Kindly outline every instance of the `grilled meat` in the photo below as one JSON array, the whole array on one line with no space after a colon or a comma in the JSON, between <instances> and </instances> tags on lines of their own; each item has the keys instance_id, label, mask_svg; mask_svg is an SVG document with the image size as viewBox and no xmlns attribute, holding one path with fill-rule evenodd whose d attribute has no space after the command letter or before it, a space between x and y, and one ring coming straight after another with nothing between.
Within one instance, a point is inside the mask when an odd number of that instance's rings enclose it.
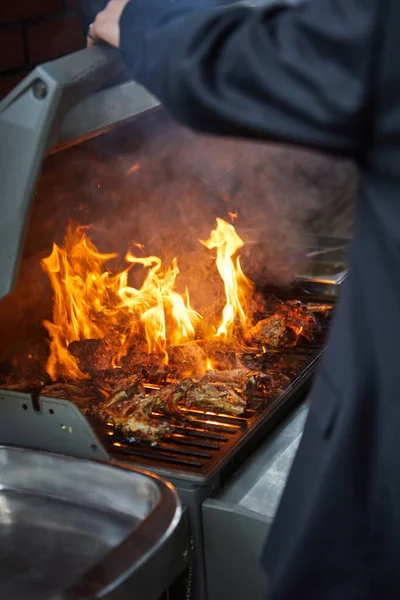
<instances>
[{"instance_id":1,"label":"grilled meat","mask_svg":"<svg viewBox=\"0 0 400 600\"><path fill-rule=\"evenodd\" d=\"M298 334L303 336L311 342L315 334L319 329L319 325L314 313L309 310L302 302L294 300L285 302L280 309L282 314L285 315L287 326Z\"/></svg>"},{"instance_id":2,"label":"grilled meat","mask_svg":"<svg viewBox=\"0 0 400 600\"><path fill-rule=\"evenodd\" d=\"M268 346L274 348L283 347L288 340L288 330L286 318L283 314L276 314L261 320L248 330L246 341L257 346Z\"/></svg>"},{"instance_id":3,"label":"grilled meat","mask_svg":"<svg viewBox=\"0 0 400 600\"><path fill-rule=\"evenodd\" d=\"M152 417L152 413L154 405L154 399L151 394L137 394L130 397L127 395L125 399L120 398L112 407L103 407L100 413L105 419L121 430L125 435L134 437L140 439L145 439L151 441L156 441L162 438L173 430L171 424L158 418Z\"/></svg>"},{"instance_id":4,"label":"grilled meat","mask_svg":"<svg viewBox=\"0 0 400 600\"><path fill-rule=\"evenodd\" d=\"M268 375L260 371L250 370L245 367L222 371L208 371L202 379L203 382L218 382L226 384L233 387L237 391L241 390L239 393L249 394L267 386L270 379Z\"/></svg>"},{"instance_id":5,"label":"grilled meat","mask_svg":"<svg viewBox=\"0 0 400 600\"><path fill-rule=\"evenodd\" d=\"M45 376L38 376L30 376L17 378L13 376L0 378L0 388L11 391L24 392L28 393L42 388L45 383L50 379Z\"/></svg>"},{"instance_id":6,"label":"grilled meat","mask_svg":"<svg viewBox=\"0 0 400 600\"><path fill-rule=\"evenodd\" d=\"M91 378L90 382L99 389L103 396L107 398L112 394L119 389L130 386L134 381L140 384L142 380L142 378L136 375L128 373L118 368L116 368L96 373L96 375ZM139 391L145 391L142 387Z\"/></svg>"},{"instance_id":7,"label":"grilled meat","mask_svg":"<svg viewBox=\"0 0 400 600\"><path fill-rule=\"evenodd\" d=\"M290 332L294 332L296 337L294 341L296 342L298 337L302 336L311 341L316 333L319 329L319 325L314 312L318 312L315 305L311 305L314 309L313 311L299 301L286 301L288 302L278 304L276 312L272 315L259 321L247 332L246 341L255 345L274 348L278 348L290 344L293 340L293 336Z\"/></svg>"},{"instance_id":8,"label":"grilled meat","mask_svg":"<svg viewBox=\"0 0 400 600\"><path fill-rule=\"evenodd\" d=\"M131 377L122 380L118 382L118 384L114 386L110 394L105 402L104 401L103 407L108 410L113 406L125 401L125 400L134 398L136 396L145 394L145 390L143 387L140 379L136 377Z\"/></svg>"},{"instance_id":9,"label":"grilled meat","mask_svg":"<svg viewBox=\"0 0 400 600\"><path fill-rule=\"evenodd\" d=\"M69 344L68 349L70 353L76 358L80 369L86 373L95 374L100 371L105 371L113 368L113 363L120 350L120 336L114 334L102 339L92 339L75 341Z\"/></svg>"},{"instance_id":10,"label":"grilled meat","mask_svg":"<svg viewBox=\"0 0 400 600\"><path fill-rule=\"evenodd\" d=\"M179 408L179 403L184 397L189 387L194 384L192 380L186 380L146 394L143 389L139 380L132 379L128 386L115 389L108 399L96 408L96 414L104 420L108 421L122 430L125 435L129 435L141 439L156 441L173 431L173 424L162 419L162 415L167 415L171 417L183 416Z\"/></svg>"},{"instance_id":11,"label":"grilled meat","mask_svg":"<svg viewBox=\"0 0 400 600\"><path fill-rule=\"evenodd\" d=\"M192 341L178 346L172 347L169 352L170 364L176 366L178 372L183 374L185 376L191 376L195 375L201 371L206 362L206 354L203 349L196 342Z\"/></svg>"},{"instance_id":12,"label":"grilled meat","mask_svg":"<svg viewBox=\"0 0 400 600\"><path fill-rule=\"evenodd\" d=\"M124 389L117 389L96 411L98 415L122 430L124 434L143 439L155 441L173 431L173 425L159 418L156 413L172 416L182 415L177 406L186 390L185 384L177 384L146 394L138 381L134 381Z\"/></svg>"},{"instance_id":13,"label":"grilled meat","mask_svg":"<svg viewBox=\"0 0 400 600\"><path fill-rule=\"evenodd\" d=\"M188 391L180 403L180 405L190 409L195 409L208 410L238 416L244 413L246 406L246 400L239 395L234 389L234 387L223 382L200 380L189 387Z\"/></svg>"},{"instance_id":14,"label":"grilled meat","mask_svg":"<svg viewBox=\"0 0 400 600\"><path fill-rule=\"evenodd\" d=\"M47 386L41 390L41 395L47 397L59 399L65 399L71 401L85 414L91 413L100 400L99 394L95 387L85 381L78 384L64 383L60 383Z\"/></svg>"},{"instance_id":15,"label":"grilled meat","mask_svg":"<svg viewBox=\"0 0 400 600\"><path fill-rule=\"evenodd\" d=\"M123 371L140 377L148 382L156 384L164 384L172 369L167 365L163 364L161 360L162 357L158 354L149 354L145 351L136 352L134 348L128 352L128 354L121 359L121 363Z\"/></svg>"}]
</instances>

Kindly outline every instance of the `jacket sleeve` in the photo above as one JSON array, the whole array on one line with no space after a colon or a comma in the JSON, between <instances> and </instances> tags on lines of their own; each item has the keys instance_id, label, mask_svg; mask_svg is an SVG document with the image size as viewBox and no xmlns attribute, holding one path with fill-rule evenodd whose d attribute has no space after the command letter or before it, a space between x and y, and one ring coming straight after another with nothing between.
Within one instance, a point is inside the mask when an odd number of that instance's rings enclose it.
<instances>
[{"instance_id":1,"label":"jacket sleeve","mask_svg":"<svg viewBox=\"0 0 400 600\"><path fill-rule=\"evenodd\" d=\"M169 111L186 125L203 132L251 138L281 140L359 157L362 152L368 129L370 94L380 36L380 7L385 0L314 0L289 8L256 8L243 5L215 6L216 0L130 0L120 20L122 53L134 78L160 99Z\"/></svg>"}]
</instances>

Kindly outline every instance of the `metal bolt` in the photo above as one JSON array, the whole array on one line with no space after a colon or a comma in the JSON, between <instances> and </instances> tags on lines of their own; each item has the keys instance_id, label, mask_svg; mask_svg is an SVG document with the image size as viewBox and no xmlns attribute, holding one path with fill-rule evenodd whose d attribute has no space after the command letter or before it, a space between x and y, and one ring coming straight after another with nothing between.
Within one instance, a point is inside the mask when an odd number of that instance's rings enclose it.
<instances>
[{"instance_id":1,"label":"metal bolt","mask_svg":"<svg viewBox=\"0 0 400 600\"><path fill-rule=\"evenodd\" d=\"M188 554L189 554L188 550L185 550L183 553L183 558L186 563L188 560Z\"/></svg>"},{"instance_id":2,"label":"metal bolt","mask_svg":"<svg viewBox=\"0 0 400 600\"><path fill-rule=\"evenodd\" d=\"M33 86L33 92L36 98L41 99L45 98L47 94L48 90L46 83L39 79L38 79L34 81Z\"/></svg>"}]
</instances>

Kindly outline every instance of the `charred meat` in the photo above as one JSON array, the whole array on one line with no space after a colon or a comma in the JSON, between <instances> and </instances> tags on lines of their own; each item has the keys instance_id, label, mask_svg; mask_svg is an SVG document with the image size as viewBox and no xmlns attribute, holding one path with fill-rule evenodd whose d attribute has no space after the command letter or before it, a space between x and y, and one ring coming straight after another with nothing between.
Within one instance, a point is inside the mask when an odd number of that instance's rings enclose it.
<instances>
[{"instance_id":1,"label":"charred meat","mask_svg":"<svg viewBox=\"0 0 400 600\"><path fill-rule=\"evenodd\" d=\"M244 413L246 406L246 400L237 393L232 385L217 381L201 380L190 386L180 404L189 409L197 409L206 410L238 416Z\"/></svg>"},{"instance_id":2,"label":"charred meat","mask_svg":"<svg viewBox=\"0 0 400 600\"><path fill-rule=\"evenodd\" d=\"M120 338L114 334L102 339L95 339L81 340L70 343L68 347L70 354L76 358L80 369L86 373L95 374L99 371L104 371L113 368L115 358L118 354L120 347Z\"/></svg>"},{"instance_id":3,"label":"charred meat","mask_svg":"<svg viewBox=\"0 0 400 600\"><path fill-rule=\"evenodd\" d=\"M99 402L101 398L97 389L85 381L78 384L66 383L59 383L47 386L41 390L41 395L47 397L58 399L65 399L70 401L77 405L84 414L92 413L93 409Z\"/></svg>"},{"instance_id":4,"label":"charred meat","mask_svg":"<svg viewBox=\"0 0 400 600\"><path fill-rule=\"evenodd\" d=\"M131 381L129 385L115 390L106 401L97 407L96 414L105 420L122 430L124 434L140 439L144 439L152 441L157 441L173 431L173 423L165 421L162 417L167 415L171 417L183 416L178 406L184 397L187 391L192 384L192 380L185 380L177 384L173 384L159 390L154 390L147 395L142 387L140 381L136 379Z\"/></svg>"},{"instance_id":5,"label":"charred meat","mask_svg":"<svg viewBox=\"0 0 400 600\"><path fill-rule=\"evenodd\" d=\"M138 389L135 382L130 386L123 390L116 391L109 399L96 407L95 414L105 421L113 425L122 431L125 436L128 436L151 441L157 441L173 430L170 424L162 420L152 416L155 400L152 394L147 395L143 392L138 393Z\"/></svg>"},{"instance_id":6,"label":"charred meat","mask_svg":"<svg viewBox=\"0 0 400 600\"><path fill-rule=\"evenodd\" d=\"M156 441L162 438L173 430L173 428L170 423L152 416L154 404L154 399L152 395L140 394L129 397L128 395L124 400L120 399L113 407L104 408L102 412L105 419L116 427L122 430L124 435L140 439L145 439L151 441Z\"/></svg>"},{"instance_id":7,"label":"charred meat","mask_svg":"<svg viewBox=\"0 0 400 600\"><path fill-rule=\"evenodd\" d=\"M316 333L319 329L319 325L315 313L318 313L317 305L310 305L312 310L299 301L290 301L278 304L276 311L273 315L259 321L250 329L247 335L246 341L251 344L264 347L277 348L296 343L298 337L302 336L311 341ZM322 305L325 308L321 309L322 313L327 310L327 305Z\"/></svg>"},{"instance_id":8,"label":"charred meat","mask_svg":"<svg viewBox=\"0 0 400 600\"><path fill-rule=\"evenodd\" d=\"M204 350L200 345L193 341L178 346L172 347L170 351L170 363L178 368L180 372L187 376L192 376L197 374L205 363L207 358Z\"/></svg>"},{"instance_id":9,"label":"charred meat","mask_svg":"<svg viewBox=\"0 0 400 600\"><path fill-rule=\"evenodd\" d=\"M288 340L288 329L286 319L283 314L275 314L271 316L261 320L248 330L247 341L250 343L259 346L266 346L274 348L283 347Z\"/></svg>"},{"instance_id":10,"label":"charred meat","mask_svg":"<svg viewBox=\"0 0 400 600\"><path fill-rule=\"evenodd\" d=\"M260 371L251 370L244 367L230 370L220 371L208 371L202 379L202 382L223 383L233 387L238 393L248 394L259 390L264 389L268 386L270 379L269 375Z\"/></svg>"}]
</instances>

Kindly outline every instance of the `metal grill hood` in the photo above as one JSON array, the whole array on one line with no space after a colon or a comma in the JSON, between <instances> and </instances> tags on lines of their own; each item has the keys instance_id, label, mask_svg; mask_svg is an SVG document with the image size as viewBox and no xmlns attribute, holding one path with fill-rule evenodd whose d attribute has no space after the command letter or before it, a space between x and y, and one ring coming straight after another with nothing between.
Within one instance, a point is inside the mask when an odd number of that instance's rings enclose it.
<instances>
[{"instance_id":1,"label":"metal grill hood","mask_svg":"<svg viewBox=\"0 0 400 600\"><path fill-rule=\"evenodd\" d=\"M46 153L77 141L107 128L111 125L131 117L156 105L156 100L150 96L139 86L132 82L121 83L94 94L102 86L124 70L118 52L111 48L99 45L39 66L15 88L0 104L0 179L1 183L0 206L0 298L5 296L13 289L23 246L23 241L31 204L42 162Z\"/></svg>"}]
</instances>

